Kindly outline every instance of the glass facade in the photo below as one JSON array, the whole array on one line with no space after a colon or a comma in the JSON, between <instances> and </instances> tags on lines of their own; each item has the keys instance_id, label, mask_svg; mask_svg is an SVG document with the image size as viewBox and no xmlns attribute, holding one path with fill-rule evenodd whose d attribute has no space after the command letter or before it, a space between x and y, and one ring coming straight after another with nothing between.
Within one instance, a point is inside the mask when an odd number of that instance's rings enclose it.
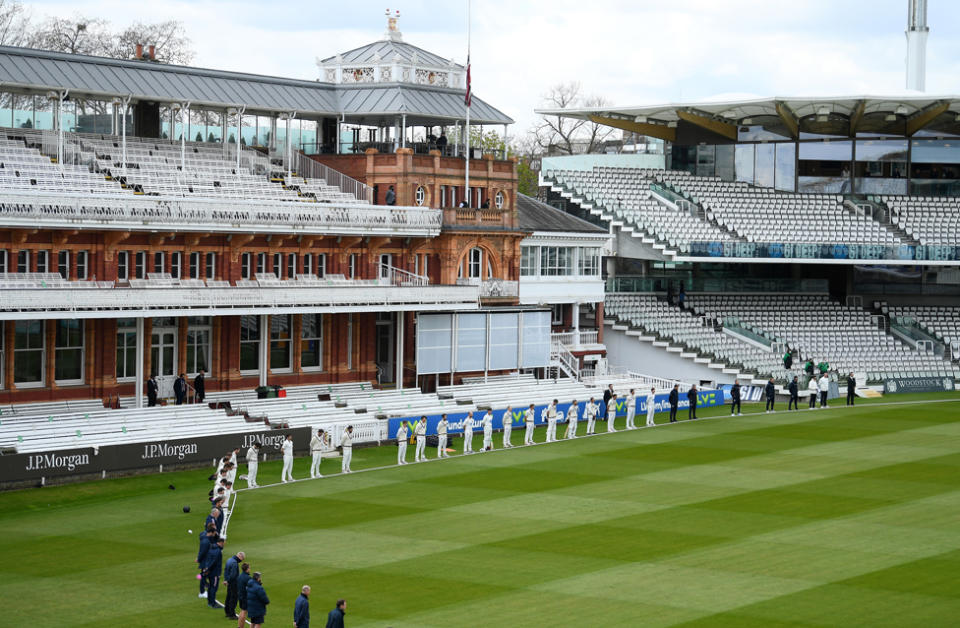
<instances>
[{"instance_id":1,"label":"glass facade","mask_svg":"<svg viewBox=\"0 0 960 628\"><path fill-rule=\"evenodd\" d=\"M84 373L83 367L84 347L84 335L83 320L77 319L69 319L56 321L55 348L55 360L54 369L56 383L78 383L83 381Z\"/></svg>"},{"instance_id":2,"label":"glass facade","mask_svg":"<svg viewBox=\"0 0 960 628\"><path fill-rule=\"evenodd\" d=\"M323 314L303 314L302 319L301 342L301 367L305 369L313 369L320 370L322 367L322 328Z\"/></svg>"}]
</instances>

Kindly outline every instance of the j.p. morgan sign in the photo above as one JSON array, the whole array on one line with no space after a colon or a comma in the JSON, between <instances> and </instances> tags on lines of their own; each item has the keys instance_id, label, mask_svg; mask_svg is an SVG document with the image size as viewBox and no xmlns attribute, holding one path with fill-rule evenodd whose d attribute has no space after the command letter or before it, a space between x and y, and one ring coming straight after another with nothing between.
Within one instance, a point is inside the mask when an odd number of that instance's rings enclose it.
<instances>
[{"instance_id":1,"label":"j.p. morgan sign","mask_svg":"<svg viewBox=\"0 0 960 628\"><path fill-rule=\"evenodd\" d=\"M310 428L289 429L245 432L193 438L120 445L115 445L7 455L0 455L0 484L36 479L95 474L152 469L158 469L160 465L173 465L209 462L235 448L244 450L254 443L261 444L261 453L268 457L280 455L280 448L288 433L292 435L296 452L304 452L309 448Z\"/></svg>"}]
</instances>

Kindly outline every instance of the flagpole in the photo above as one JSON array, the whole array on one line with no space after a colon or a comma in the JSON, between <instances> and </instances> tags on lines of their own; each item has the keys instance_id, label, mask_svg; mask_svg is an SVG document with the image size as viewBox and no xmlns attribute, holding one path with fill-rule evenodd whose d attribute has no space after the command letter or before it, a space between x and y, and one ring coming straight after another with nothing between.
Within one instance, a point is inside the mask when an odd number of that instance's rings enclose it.
<instances>
[{"instance_id":1,"label":"flagpole","mask_svg":"<svg viewBox=\"0 0 960 628\"><path fill-rule=\"evenodd\" d=\"M467 18L468 42L467 67L466 82L466 92L465 101L466 107L465 138L465 197L467 201L467 207L472 207L472 197L470 185L470 111L472 97L471 92L470 51L471 35L471 0L468 0L468 14Z\"/></svg>"}]
</instances>

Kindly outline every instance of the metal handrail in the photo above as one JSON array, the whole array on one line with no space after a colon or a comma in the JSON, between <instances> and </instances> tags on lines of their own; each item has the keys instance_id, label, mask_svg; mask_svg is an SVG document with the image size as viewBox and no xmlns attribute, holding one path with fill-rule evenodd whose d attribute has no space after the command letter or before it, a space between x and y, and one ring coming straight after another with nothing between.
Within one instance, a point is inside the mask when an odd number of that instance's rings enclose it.
<instances>
[{"instance_id":1,"label":"metal handrail","mask_svg":"<svg viewBox=\"0 0 960 628\"><path fill-rule=\"evenodd\" d=\"M361 182L312 159L298 152L296 159L296 173L301 177L324 180L327 184L336 187L342 192L349 194L361 201L369 204L373 204L373 188Z\"/></svg>"}]
</instances>

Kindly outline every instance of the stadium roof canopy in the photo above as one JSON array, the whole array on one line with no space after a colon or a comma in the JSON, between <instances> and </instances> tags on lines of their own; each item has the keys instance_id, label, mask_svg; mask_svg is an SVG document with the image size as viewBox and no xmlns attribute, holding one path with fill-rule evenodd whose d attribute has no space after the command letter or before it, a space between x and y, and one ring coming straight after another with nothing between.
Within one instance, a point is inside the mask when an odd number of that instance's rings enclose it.
<instances>
[{"instance_id":1,"label":"stadium roof canopy","mask_svg":"<svg viewBox=\"0 0 960 628\"><path fill-rule=\"evenodd\" d=\"M103 100L131 97L131 102L188 103L197 108L223 109L242 106L248 114L271 114L296 111L300 117L344 115L347 122L373 125L393 122L394 117L406 115L408 125L438 125L464 119L464 89L400 82L338 84L165 64L134 60L123 60L4 46L0 46L0 91L27 93L61 92L68 89L70 97ZM474 95L470 118L474 124L512 124L514 120Z\"/></svg>"},{"instance_id":2,"label":"stadium roof canopy","mask_svg":"<svg viewBox=\"0 0 960 628\"><path fill-rule=\"evenodd\" d=\"M836 97L747 97L723 96L695 103L677 103L620 107L611 106L571 109L540 109L536 113L586 120L669 141L678 141L678 127L692 126L732 141L738 141L738 127L755 125L779 127L785 137L799 138L800 133L808 133L851 137L859 133L879 133L903 136L911 136L924 129L960 136L960 95L933 95L909 90L897 95L879 96L868 95Z\"/></svg>"}]
</instances>

